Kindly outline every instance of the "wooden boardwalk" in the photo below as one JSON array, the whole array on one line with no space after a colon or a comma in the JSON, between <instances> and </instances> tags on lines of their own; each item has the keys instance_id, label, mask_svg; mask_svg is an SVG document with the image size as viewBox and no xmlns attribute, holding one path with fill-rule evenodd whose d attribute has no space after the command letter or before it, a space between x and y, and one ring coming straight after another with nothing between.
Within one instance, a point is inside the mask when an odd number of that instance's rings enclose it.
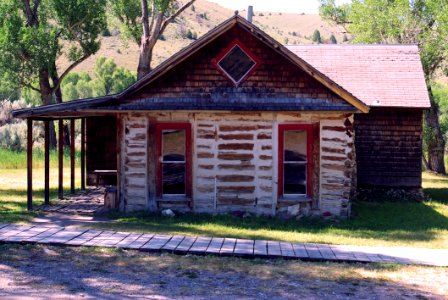
<instances>
[{"instance_id":1,"label":"wooden boardwalk","mask_svg":"<svg viewBox=\"0 0 448 300\"><path fill-rule=\"evenodd\" d=\"M72 246L83 246L112 247L145 251L159 252L163 251L178 254L211 255L232 256L250 258L272 258L295 259L311 261L360 262L369 263L373 262L407 264L415 264L437 266L448 266L448 249L438 249L402 248L348 246L305 243L291 243L287 242L225 238L197 237L175 235L149 234L82 229L74 229L62 227L54 227L8 224L0 224L0 243L19 243L24 244L31 243Z\"/></svg>"}]
</instances>

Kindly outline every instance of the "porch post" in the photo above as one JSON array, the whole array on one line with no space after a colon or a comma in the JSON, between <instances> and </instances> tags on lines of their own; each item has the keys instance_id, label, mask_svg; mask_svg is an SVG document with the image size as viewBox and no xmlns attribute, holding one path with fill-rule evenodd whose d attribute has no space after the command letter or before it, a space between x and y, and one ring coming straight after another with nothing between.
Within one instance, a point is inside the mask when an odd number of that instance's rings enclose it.
<instances>
[{"instance_id":1,"label":"porch post","mask_svg":"<svg viewBox=\"0 0 448 300\"><path fill-rule=\"evenodd\" d=\"M50 181L49 174L50 156L49 149L50 151L49 130L49 122L51 121L45 120L44 123L45 132L43 133L45 134L44 147L45 167L44 165L45 171L45 176L44 190L45 188L44 197L44 203L45 205L49 205L49 179Z\"/></svg>"},{"instance_id":2,"label":"porch post","mask_svg":"<svg viewBox=\"0 0 448 300\"><path fill-rule=\"evenodd\" d=\"M75 192L75 119L71 119L70 122L70 160L71 164L70 168L71 174L70 180L71 192L73 195Z\"/></svg>"},{"instance_id":3,"label":"porch post","mask_svg":"<svg viewBox=\"0 0 448 300\"><path fill-rule=\"evenodd\" d=\"M58 133L58 197L59 199L63 199L63 139L64 141L63 134L63 119L59 119L58 126L59 126Z\"/></svg>"},{"instance_id":4,"label":"porch post","mask_svg":"<svg viewBox=\"0 0 448 300\"><path fill-rule=\"evenodd\" d=\"M32 210L33 206L32 201L33 194L32 185L32 156L33 136L32 129L33 123L32 119L28 118L27 121L27 208L28 210Z\"/></svg>"},{"instance_id":5,"label":"porch post","mask_svg":"<svg viewBox=\"0 0 448 300\"><path fill-rule=\"evenodd\" d=\"M85 169L86 151L86 147L85 142L86 142L85 138L86 132L86 120L87 119L83 118L81 120L81 189L84 190L86 189L85 184Z\"/></svg>"}]
</instances>

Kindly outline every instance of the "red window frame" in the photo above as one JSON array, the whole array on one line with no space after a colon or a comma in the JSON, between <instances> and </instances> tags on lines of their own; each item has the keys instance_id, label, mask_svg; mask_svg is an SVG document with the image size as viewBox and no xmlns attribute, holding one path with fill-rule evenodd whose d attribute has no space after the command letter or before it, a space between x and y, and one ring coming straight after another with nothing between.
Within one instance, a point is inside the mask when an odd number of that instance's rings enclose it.
<instances>
[{"instance_id":1,"label":"red window frame","mask_svg":"<svg viewBox=\"0 0 448 300\"><path fill-rule=\"evenodd\" d=\"M247 47L238 39L234 39L229 45L229 46L222 50L215 59L211 60L213 65L223 76L231 82L237 87L240 85L256 71L261 64L261 60ZM252 68L239 82L235 82L218 64L229 52L234 46L238 46L256 63Z\"/></svg>"},{"instance_id":2,"label":"red window frame","mask_svg":"<svg viewBox=\"0 0 448 300\"><path fill-rule=\"evenodd\" d=\"M192 162L191 141L191 123L156 123L156 136L157 168L156 172L157 176L157 181L156 186L157 190L156 194L160 197L163 196L162 169L162 131L172 129L184 129L186 133L185 157L186 161L185 187L186 197L191 197L192 193L192 184L191 180L192 176L191 169Z\"/></svg>"},{"instance_id":3,"label":"red window frame","mask_svg":"<svg viewBox=\"0 0 448 300\"><path fill-rule=\"evenodd\" d=\"M307 135L307 196L311 197L313 196L312 183L312 171L313 137L313 125L309 124L279 124L278 131L278 161L279 165L278 170L278 197L283 196L284 174L284 135L285 131L292 130L302 130L306 131Z\"/></svg>"}]
</instances>

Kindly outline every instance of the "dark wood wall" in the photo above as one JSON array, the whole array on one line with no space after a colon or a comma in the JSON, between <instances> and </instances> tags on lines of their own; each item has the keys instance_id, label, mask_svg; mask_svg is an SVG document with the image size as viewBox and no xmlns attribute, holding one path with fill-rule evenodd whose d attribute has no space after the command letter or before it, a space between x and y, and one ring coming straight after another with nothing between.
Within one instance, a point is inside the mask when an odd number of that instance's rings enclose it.
<instances>
[{"instance_id":1,"label":"dark wood wall","mask_svg":"<svg viewBox=\"0 0 448 300\"><path fill-rule=\"evenodd\" d=\"M376 108L372 108L369 114L355 114L355 140L357 163L357 173L358 187L363 188L374 187L414 188L421 187L422 153L422 110L418 109Z\"/></svg>"},{"instance_id":2,"label":"dark wood wall","mask_svg":"<svg viewBox=\"0 0 448 300\"><path fill-rule=\"evenodd\" d=\"M117 141L116 132L116 116L110 117L95 117L87 118L86 127L86 139L87 149L86 160L87 182L88 185L96 185L96 176L92 175L94 170L117 170L117 149L116 145ZM115 184L116 179L110 176L105 177L101 184Z\"/></svg>"},{"instance_id":3,"label":"dark wood wall","mask_svg":"<svg viewBox=\"0 0 448 300\"><path fill-rule=\"evenodd\" d=\"M144 108L144 99L150 99L153 108L159 98L162 106L166 106L170 97L179 101L183 98L185 107L194 101L204 105L216 100L215 106L220 107L228 103L230 109L234 109L239 103L246 102L256 99L259 104L256 108L261 109L265 107L275 110L275 104L281 101L289 101L290 105L302 106L309 110L337 110L335 106L351 106L316 80L289 61L261 42L252 35L238 26L236 26L209 44L163 76L156 80L127 99L130 102L136 102L134 108ZM237 38L259 61L259 67L245 80L237 87L219 71L215 66L216 59Z\"/></svg>"}]
</instances>

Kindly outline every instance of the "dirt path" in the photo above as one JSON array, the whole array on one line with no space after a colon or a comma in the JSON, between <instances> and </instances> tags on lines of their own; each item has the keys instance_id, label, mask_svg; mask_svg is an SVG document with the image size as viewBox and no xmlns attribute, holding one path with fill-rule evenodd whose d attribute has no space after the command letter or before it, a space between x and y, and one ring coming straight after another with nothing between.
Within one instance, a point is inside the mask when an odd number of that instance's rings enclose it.
<instances>
[{"instance_id":1,"label":"dirt path","mask_svg":"<svg viewBox=\"0 0 448 300\"><path fill-rule=\"evenodd\" d=\"M0 245L0 299L46 299L50 298L67 299L207 299L334 299L443 299L448 292L446 281L448 277L448 269L410 266L384 265L371 265L323 263L306 263L294 261L272 260L246 260L234 258L181 256L124 251L100 248L74 248L42 246Z\"/></svg>"}]
</instances>

